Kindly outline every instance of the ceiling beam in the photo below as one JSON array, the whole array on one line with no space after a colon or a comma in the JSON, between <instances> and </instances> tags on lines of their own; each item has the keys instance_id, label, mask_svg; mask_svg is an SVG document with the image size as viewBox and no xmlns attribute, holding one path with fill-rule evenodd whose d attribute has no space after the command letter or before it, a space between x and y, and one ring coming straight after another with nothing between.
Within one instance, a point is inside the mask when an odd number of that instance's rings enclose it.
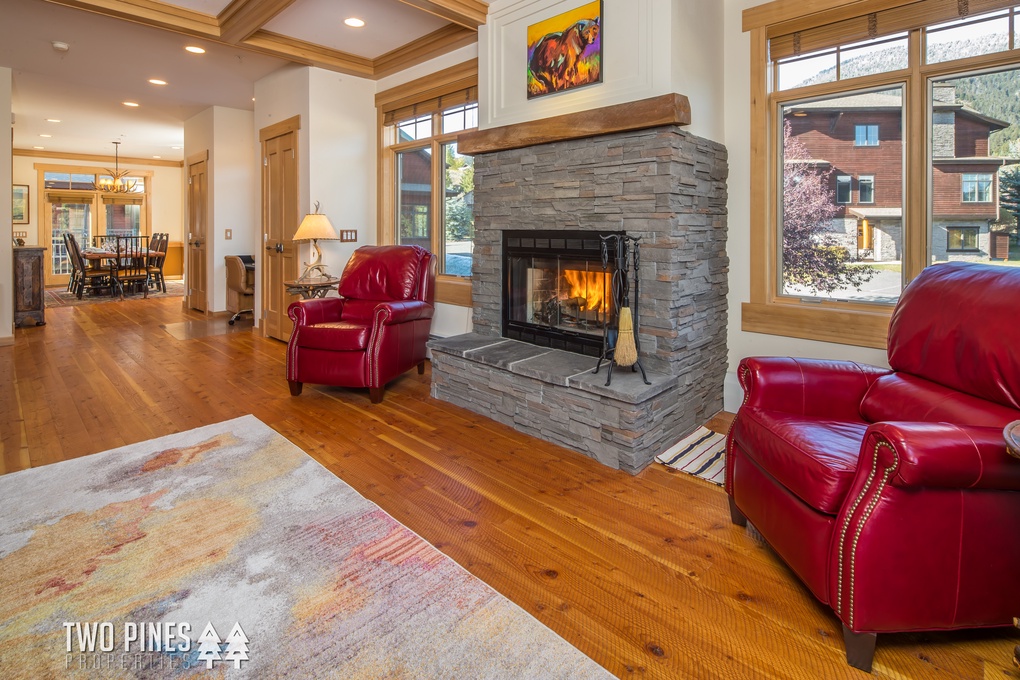
<instances>
[{"instance_id":1,"label":"ceiling beam","mask_svg":"<svg viewBox=\"0 0 1020 680\"><path fill-rule=\"evenodd\" d=\"M488 9L488 5L478 0L398 0L403 3L425 11L449 21L473 30L486 23Z\"/></svg>"},{"instance_id":2,"label":"ceiling beam","mask_svg":"<svg viewBox=\"0 0 1020 680\"><path fill-rule=\"evenodd\" d=\"M83 10L148 26L170 30L192 36L220 40L219 24L215 17L153 0L45 0L52 3Z\"/></svg>"},{"instance_id":3,"label":"ceiling beam","mask_svg":"<svg viewBox=\"0 0 1020 680\"><path fill-rule=\"evenodd\" d=\"M220 28L221 40L232 43L239 43L250 37L259 29L292 4L296 0L233 0L217 17Z\"/></svg>"},{"instance_id":4,"label":"ceiling beam","mask_svg":"<svg viewBox=\"0 0 1020 680\"><path fill-rule=\"evenodd\" d=\"M293 62L367 78L374 78L374 69L372 60L328 48L315 44L266 31L259 30L240 44L244 47Z\"/></svg>"},{"instance_id":5,"label":"ceiling beam","mask_svg":"<svg viewBox=\"0 0 1020 680\"><path fill-rule=\"evenodd\" d=\"M477 42L477 32L455 24L448 25L407 44L382 55L373 60L373 74L376 79L382 78L451 51Z\"/></svg>"}]
</instances>

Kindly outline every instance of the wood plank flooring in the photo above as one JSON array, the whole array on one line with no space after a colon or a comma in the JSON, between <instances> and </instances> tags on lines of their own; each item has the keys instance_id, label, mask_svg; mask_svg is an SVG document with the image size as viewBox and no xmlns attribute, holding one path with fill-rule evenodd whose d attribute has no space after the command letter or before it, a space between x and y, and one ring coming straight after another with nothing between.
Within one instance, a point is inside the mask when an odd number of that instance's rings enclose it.
<instances>
[{"instance_id":1,"label":"wood plank flooring","mask_svg":"<svg viewBox=\"0 0 1020 680\"><path fill-rule=\"evenodd\" d=\"M724 493L719 487L654 464L636 477L610 469L573 452L541 441L429 397L430 373L409 372L390 386L382 404L370 405L367 391L306 385L303 396L290 398L284 375L285 344L248 332L176 338L160 326L205 318L182 310L177 298L48 309L46 327L17 329L15 346L0 348L0 472L6 473L81 456L251 413L281 433L349 484L619 677L666 678L866 678L846 665L838 620L808 593L753 532L730 524ZM877 678L1020 678L1011 661L1015 629L958 633L880 636L873 675ZM723 430L729 421L723 416L709 425Z\"/></svg>"}]
</instances>

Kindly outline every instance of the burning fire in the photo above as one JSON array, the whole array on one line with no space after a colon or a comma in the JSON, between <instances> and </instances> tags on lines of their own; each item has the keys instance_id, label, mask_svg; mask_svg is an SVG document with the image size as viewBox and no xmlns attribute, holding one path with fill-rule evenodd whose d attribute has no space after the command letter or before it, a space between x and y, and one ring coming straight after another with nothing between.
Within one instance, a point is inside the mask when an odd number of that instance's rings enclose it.
<instances>
[{"instance_id":1,"label":"burning fire","mask_svg":"<svg viewBox=\"0 0 1020 680\"><path fill-rule=\"evenodd\" d=\"M603 295L610 290L608 275L604 272L596 272L569 270L563 270L563 277L569 287L564 290L567 294L568 299L580 299L584 301L580 306L580 310L585 310L602 315L607 313L606 307L609 300Z\"/></svg>"}]
</instances>

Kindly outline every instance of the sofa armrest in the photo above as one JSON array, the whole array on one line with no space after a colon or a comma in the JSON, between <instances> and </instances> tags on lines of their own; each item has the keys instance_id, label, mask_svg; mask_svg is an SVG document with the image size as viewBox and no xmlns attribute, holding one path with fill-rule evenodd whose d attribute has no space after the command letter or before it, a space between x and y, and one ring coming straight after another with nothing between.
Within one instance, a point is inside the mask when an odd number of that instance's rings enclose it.
<instances>
[{"instance_id":1,"label":"sofa armrest","mask_svg":"<svg viewBox=\"0 0 1020 680\"><path fill-rule=\"evenodd\" d=\"M786 357L750 357L742 360L736 373L745 394L742 406L820 417L860 419L860 404L868 389L876 379L892 371L856 362L821 360Z\"/></svg>"},{"instance_id":2,"label":"sofa armrest","mask_svg":"<svg viewBox=\"0 0 1020 680\"><path fill-rule=\"evenodd\" d=\"M423 301L413 300L407 301L380 302L375 309L375 325L392 325L420 319L432 319L435 307Z\"/></svg>"},{"instance_id":3,"label":"sofa armrest","mask_svg":"<svg viewBox=\"0 0 1020 680\"><path fill-rule=\"evenodd\" d=\"M308 326L326 322L335 321L341 318L344 302L343 298L335 297L321 298L297 300L288 307L288 317L298 326Z\"/></svg>"},{"instance_id":4,"label":"sofa armrest","mask_svg":"<svg viewBox=\"0 0 1020 680\"><path fill-rule=\"evenodd\" d=\"M1004 442L1002 429L997 428L964 426L946 423L882 422L871 425L864 440L861 457L874 457L874 466L862 466L888 471L890 485L907 488L922 488L1020 490L1020 462L1009 455Z\"/></svg>"}]
</instances>

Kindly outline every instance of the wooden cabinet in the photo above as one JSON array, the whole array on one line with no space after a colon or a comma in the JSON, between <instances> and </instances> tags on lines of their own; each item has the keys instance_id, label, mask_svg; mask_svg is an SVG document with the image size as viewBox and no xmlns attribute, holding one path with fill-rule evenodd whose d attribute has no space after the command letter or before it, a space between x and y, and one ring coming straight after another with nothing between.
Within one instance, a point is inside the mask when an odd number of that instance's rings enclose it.
<instances>
[{"instance_id":1,"label":"wooden cabinet","mask_svg":"<svg viewBox=\"0 0 1020 680\"><path fill-rule=\"evenodd\" d=\"M27 319L33 319L36 325L45 325L44 311L45 295L44 283L45 247L14 247L14 321L17 328Z\"/></svg>"}]
</instances>

